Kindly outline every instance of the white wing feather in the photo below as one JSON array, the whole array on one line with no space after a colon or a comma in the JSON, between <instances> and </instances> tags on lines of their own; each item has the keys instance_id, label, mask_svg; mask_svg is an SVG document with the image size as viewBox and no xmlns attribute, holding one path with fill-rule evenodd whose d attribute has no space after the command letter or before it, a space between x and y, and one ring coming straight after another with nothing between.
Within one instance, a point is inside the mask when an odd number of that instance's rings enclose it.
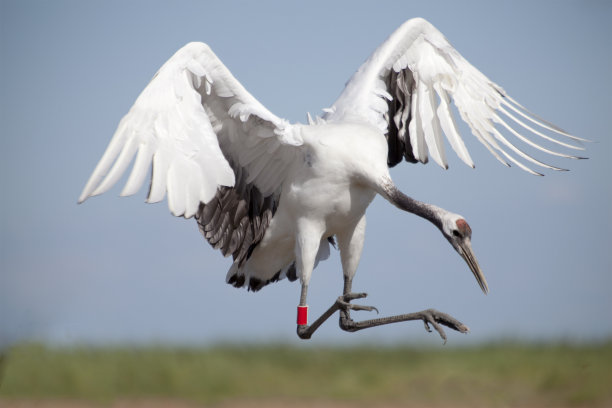
<instances>
[{"instance_id":1,"label":"white wing feather","mask_svg":"<svg viewBox=\"0 0 612 408\"><path fill-rule=\"evenodd\" d=\"M219 186L233 186L235 182L234 166L241 166L249 175L248 181L255 183L265 197L279 188L286 167L292 162L294 151L293 147L302 143L299 133L287 122L273 115L242 87L205 43L188 43L166 62L139 96L127 115L122 119L109 145L82 192L78 202L107 191L120 179L135 156L134 165L121 195L132 195L140 189L152 165L151 183L147 202L161 201L167 193L169 208L174 215L188 218L194 215L200 203L208 203L214 196Z\"/></svg>"},{"instance_id":2,"label":"white wing feather","mask_svg":"<svg viewBox=\"0 0 612 408\"><path fill-rule=\"evenodd\" d=\"M386 114L387 110L380 107L392 96L385 80L392 71L410 70L414 79L410 97L410 117L408 142L412 147L412 154L419 162L426 163L429 155L442 167L447 168L442 132L446 136L452 148L463 162L474 168L474 164L463 141L458 132L450 107L451 97L454 102L462 119L467 123L478 140L503 164L510 165L502 156L530 173L539 174L516 160L509 151L537 165L556 170L563 170L543 163L526 154L512 143L497 129L497 125L530 146L546 153L567 158L582 158L546 149L517 131L522 130L567 148L583 150L582 147L560 141L525 123L526 120L544 129L567 137L574 141L587 141L569 134L529 112L506 94L503 89L491 81L460 55L437 29L424 19L416 18L407 21L386 40L359 69L348 82L343 92L331 108L325 109L324 119L329 122L340 121L366 121L387 133L391 122ZM399 131L399 138L405 136Z\"/></svg>"}]
</instances>

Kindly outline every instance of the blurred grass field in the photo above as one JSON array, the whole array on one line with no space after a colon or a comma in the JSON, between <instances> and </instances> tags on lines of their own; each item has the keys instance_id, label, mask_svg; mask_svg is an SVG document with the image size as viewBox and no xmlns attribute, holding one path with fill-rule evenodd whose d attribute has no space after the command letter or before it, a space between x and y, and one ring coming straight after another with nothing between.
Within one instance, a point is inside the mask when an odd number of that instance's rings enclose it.
<instances>
[{"instance_id":1,"label":"blurred grass field","mask_svg":"<svg viewBox=\"0 0 612 408\"><path fill-rule=\"evenodd\" d=\"M115 401L177 401L194 406L327 406L504 407L597 407L612 406L612 342L594 345L553 345L495 344L466 348L383 347L354 347L304 348L280 345L260 346L218 346L206 348L50 348L38 345L15 346L2 355L0 365L0 407L30 407L48 401L84 403L88 406L117 406Z\"/></svg>"}]
</instances>

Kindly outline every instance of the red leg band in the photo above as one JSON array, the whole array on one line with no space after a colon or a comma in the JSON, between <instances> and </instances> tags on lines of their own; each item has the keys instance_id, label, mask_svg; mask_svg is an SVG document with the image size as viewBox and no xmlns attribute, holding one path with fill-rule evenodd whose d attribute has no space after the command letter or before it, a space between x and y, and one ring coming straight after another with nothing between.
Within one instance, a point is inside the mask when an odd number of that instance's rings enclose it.
<instances>
[{"instance_id":1,"label":"red leg band","mask_svg":"<svg viewBox=\"0 0 612 408\"><path fill-rule=\"evenodd\" d=\"M308 306L298 306L297 309L297 324L300 325L307 325L308 323Z\"/></svg>"}]
</instances>

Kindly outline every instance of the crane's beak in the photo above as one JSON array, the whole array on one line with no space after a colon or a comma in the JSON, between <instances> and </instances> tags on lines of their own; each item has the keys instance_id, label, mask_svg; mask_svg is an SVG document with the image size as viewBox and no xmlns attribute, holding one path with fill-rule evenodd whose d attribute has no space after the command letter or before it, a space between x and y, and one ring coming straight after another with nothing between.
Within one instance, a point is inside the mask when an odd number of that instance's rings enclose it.
<instances>
[{"instance_id":1,"label":"crane's beak","mask_svg":"<svg viewBox=\"0 0 612 408\"><path fill-rule=\"evenodd\" d=\"M460 250L458 251L459 253L468 265L475 277L480 287L485 294L489 293L488 292L488 287L487 282L477 261L472 249L471 245L471 241L468 239L463 239L458 245Z\"/></svg>"}]
</instances>

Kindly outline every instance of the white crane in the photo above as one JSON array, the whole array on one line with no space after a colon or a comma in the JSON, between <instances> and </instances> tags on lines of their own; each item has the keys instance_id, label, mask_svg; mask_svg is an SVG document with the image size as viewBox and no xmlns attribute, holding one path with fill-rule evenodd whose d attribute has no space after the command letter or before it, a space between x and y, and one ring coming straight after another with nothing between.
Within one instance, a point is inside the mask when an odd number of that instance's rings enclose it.
<instances>
[{"instance_id":1,"label":"white crane","mask_svg":"<svg viewBox=\"0 0 612 408\"><path fill-rule=\"evenodd\" d=\"M107 191L117 182L135 157L133 168L121 196L136 194L152 166L148 202L159 202L167 194L170 211L176 216L195 217L202 233L211 245L234 260L227 274L227 283L254 291L286 277L301 282L297 327L299 337L308 339L329 316L339 310L341 329L351 331L408 320L423 320L428 331L430 323L446 341L446 336L440 324L465 333L469 328L449 315L433 310L362 321L352 321L350 310L376 310L350 302L367 295L351 292L364 241L366 209L377 193L399 208L422 217L433 223L467 263L484 293L488 291L487 283L471 248L471 229L463 217L436 206L417 201L400 192L390 179L389 168L403 161L427 163L429 157L444 168L448 168L443 134L463 163L475 167L457 128L450 107L451 98L475 137L504 165L514 164L533 174L539 174L517 159L549 169L564 170L533 159L508 140L507 135L551 155L577 159L581 157L556 152L531 140L537 137L569 149L584 149L572 142L584 141L525 110L499 87L466 61L436 28L422 18L408 20L388 38L354 74L335 103L308 124L292 124L274 115L248 93L205 43L186 44L161 67L122 120L109 145L82 192L78 202ZM343 293L322 316L308 326L306 299L311 275L318 262L329 255L329 244L338 242L344 279Z\"/></svg>"}]
</instances>

